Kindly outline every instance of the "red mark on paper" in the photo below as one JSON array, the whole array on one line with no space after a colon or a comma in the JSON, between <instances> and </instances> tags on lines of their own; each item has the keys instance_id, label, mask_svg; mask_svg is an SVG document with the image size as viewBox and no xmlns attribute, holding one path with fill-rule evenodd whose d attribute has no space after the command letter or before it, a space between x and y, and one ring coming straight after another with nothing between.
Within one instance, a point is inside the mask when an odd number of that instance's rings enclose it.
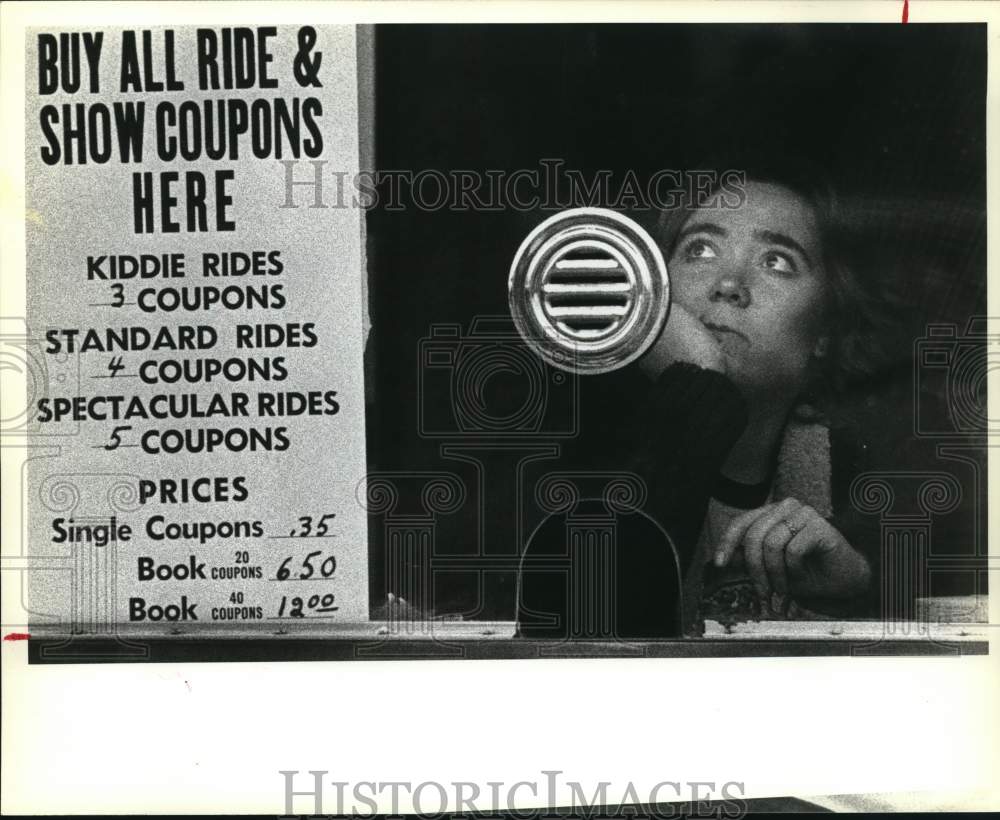
<instances>
[{"instance_id":1,"label":"red mark on paper","mask_svg":"<svg viewBox=\"0 0 1000 820\"><path fill-rule=\"evenodd\" d=\"M909 10L909 0L904 0L903 4L902 17L902 23L904 24L908 22Z\"/></svg>"},{"instance_id":2,"label":"red mark on paper","mask_svg":"<svg viewBox=\"0 0 1000 820\"><path fill-rule=\"evenodd\" d=\"M4 636L3 641L15 641L28 640L30 636L29 633L19 633L15 632L13 633L9 633Z\"/></svg>"}]
</instances>

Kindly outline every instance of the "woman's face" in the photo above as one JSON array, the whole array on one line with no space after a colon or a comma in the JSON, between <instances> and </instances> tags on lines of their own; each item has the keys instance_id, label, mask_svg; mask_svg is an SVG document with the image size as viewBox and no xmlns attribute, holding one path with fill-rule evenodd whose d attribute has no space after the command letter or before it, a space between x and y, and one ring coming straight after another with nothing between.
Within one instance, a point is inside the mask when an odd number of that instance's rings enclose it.
<instances>
[{"instance_id":1,"label":"woman's face","mask_svg":"<svg viewBox=\"0 0 1000 820\"><path fill-rule=\"evenodd\" d=\"M737 209L704 208L694 211L684 224L668 263L673 299L700 320L718 340L727 362L729 376L748 393L801 388L811 357L822 354L826 342L822 335L822 315L825 296L825 278L816 215L806 201L785 187L771 183L747 181L745 203Z\"/></svg>"}]
</instances>

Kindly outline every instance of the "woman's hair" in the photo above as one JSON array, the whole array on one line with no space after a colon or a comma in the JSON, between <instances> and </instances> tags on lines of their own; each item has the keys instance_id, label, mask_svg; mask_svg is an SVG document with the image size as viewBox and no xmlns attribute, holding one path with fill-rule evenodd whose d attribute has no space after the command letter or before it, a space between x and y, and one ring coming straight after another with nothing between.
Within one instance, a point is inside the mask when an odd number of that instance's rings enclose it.
<instances>
[{"instance_id":1,"label":"woman's hair","mask_svg":"<svg viewBox=\"0 0 1000 820\"><path fill-rule=\"evenodd\" d=\"M668 260L673 253L681 230L696 207L742 207L745 192L735 201L733 179L777 184L787 188L809 203L816 215L827 285L824 315L825 333L829 340L826 354L816 361L802 399L809 402L818 402L843 393L851 387L878 375L896 363L903 325L900 301L893 296L881 271L872 269L861 238L844 205L822 169L802 162L782 160L778 162L757 161L740 165L708 165L717 169L716 181L727 175L726 191L701 189L705 198L671 210L661 211L654 230Z\"/></svg>"}]
</instances>

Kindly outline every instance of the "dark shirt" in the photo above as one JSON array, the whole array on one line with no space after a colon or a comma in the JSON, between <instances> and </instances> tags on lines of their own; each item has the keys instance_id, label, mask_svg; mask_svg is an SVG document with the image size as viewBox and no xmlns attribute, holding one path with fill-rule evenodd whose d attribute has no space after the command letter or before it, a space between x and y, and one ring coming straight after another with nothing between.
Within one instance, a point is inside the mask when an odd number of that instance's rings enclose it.
<instances>
[{"instance_id":1,"label":"dark shirt","mask_svg":"<svg viewBox=\"0 0 1000 820\"><path fill-rule=\"evenodd\" d=\"M526 550L521 574L518 602L519 634L526 637L562 638L567 637L648 638L676 636L682 629L680 585L693 555L712 490L724 460L744 430L747 418L746 403L733 383L722 374L680 362L666 369L651 388L636 382L611 396L638 395L643 397L623 410L609 412L605 401L590 406L580 443L567 458L583 470L632 473L644 487L632 506L624 510L606 498L584 499L564 514L550 517L534 534ZM587 546L588 521L596 543Z\"/></svg>"},{"instance_id":2,"label":"dark shirt","mask_svg":"<svg viewBox=\"0 0 1000 820\"><path fill-rule=\"evenodd\" d=\"M625 511L599 498L581 500L574 508L550 517L536 532L525 550L518 595L519 635L544 638L606 637L624 639L674 637L685 631L680 609L682 579L690 570L709 501L717 489L721 466L746 427L746 404L736 386L722 374L681 363L669 367L653 385L632 374L613 385L596 383L582 423L582 436L568 459L584 470L633 473L646 488L632 508ZM847 401L830 423L831 522L868 561L874 578L868 590L853 599L800 600L801 610L829 617L913 618L913 596L977 591L961 578L977 571L975 534L982 498L975 475L957 476L954 485L965 489L954 504L930 503L939 520L927 512L925 479L957 469L969 473L976 448L966 452L966 463L942 461L941 447L934 439L915 435L907 408L913 407L914 395L904 384ZM859 482L884 476L893 502L887 509L858 502ZM922 553L896 549L886 527L927 539ZM917 397L926 411L947 414L933 396Z\"/></svg>"}]
</instances>

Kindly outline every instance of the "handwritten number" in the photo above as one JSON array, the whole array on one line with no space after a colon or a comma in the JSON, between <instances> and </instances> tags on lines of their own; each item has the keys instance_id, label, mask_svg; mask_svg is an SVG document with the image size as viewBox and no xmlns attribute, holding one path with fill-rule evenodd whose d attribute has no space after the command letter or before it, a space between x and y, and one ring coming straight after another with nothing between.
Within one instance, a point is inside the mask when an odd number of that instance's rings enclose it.
<instances>
[{"instance_id":1,"label":"handwritten number","mask_svg":"<svg viewBox=\"0 0 1000 820\"><path fill-rule=\"evenodd\" d=\"M288 556L281 564L276 574L277 579L281 581L287 580L290 576L290 571L287 567L288 563L292 560L292 556Z\"/></svg>"},{"instance_id":2,"label":"handwritten number","mask_svg":"<svg viewBox=\"0 0 1000 820\"><path fill-rule=\"evenodd\" d=\"M315 551L308 554L303 561L303 567L305 567L307 571L306 573L300 573L300 580L306 580L312 577L315 571L313 566L310 562L312 558L321 554L321 551Z\"/></svg>"},{"instance_id":3,"label":"handwritten number","mask_svg":"<svg viewBox=\"0 0 1000 820\"><path fill-rule=\"evenodd\" d=\"M291 555L283 559L276 572L276 580L280 581L295 580L308 580L316 576L317 568L313 561L322 555L322 550L316 550L307 554L301 561L301 571L293 578L289 565L295 557ZM332 554L324 558L319 565L319 578L329 579L334 575L337 567L336 557Z\"/></svg>"},{"instance_id":4,"label":"handwritten number","mask_svg":"<svg viewBox=\"0 0 1000 820\"><path fill-rule=\"evenodd\" d=\"M282 596L278 611L278 617L285 617L286 608L288 613L287 617L296 618L302 618L309 617L309 614L320 614L336 612L339 608L335 603L335 594L328 593L323 595L313 595L304 600L301 596L295 596L290 599L286 596Z\"/></svg>"},{"instance_id":5,"label":"handwritten number","mask_svg":"<svg viewBox=\"0 0 1000 820\"><path fill-rule=\"evenodd\" d=\"M122 443L120 435L121 432L132 430L132 425L119 425L114 428L110 437L109 443L104 446L105 451L111 451L117 449Z\"/></svg>"},{"instance_id":6,"label":"handwritten number","mask_svg":"<svg viewBox=\"0 0 1000 820\"><path fill-rule=\"evenodd\" d=\"M322 536L327 534L329 530L327 520L335 517L335 514L326 514L320 518L317 527L316 536Z\"/></svg>"},{"instance_id":7,"label":"handwritten number","mask_svg":"<svg viewBox=\"0 0 1000 820\"><path fill-rule=\"evenodd\" d=\"M337 516L333 513L328 513L316 519L312 516L302 516L297 519L299 523L299 529L291 528L290 537L321 537L327 535L330 530L329 522Z\"/></svg>"}]
</instances>

